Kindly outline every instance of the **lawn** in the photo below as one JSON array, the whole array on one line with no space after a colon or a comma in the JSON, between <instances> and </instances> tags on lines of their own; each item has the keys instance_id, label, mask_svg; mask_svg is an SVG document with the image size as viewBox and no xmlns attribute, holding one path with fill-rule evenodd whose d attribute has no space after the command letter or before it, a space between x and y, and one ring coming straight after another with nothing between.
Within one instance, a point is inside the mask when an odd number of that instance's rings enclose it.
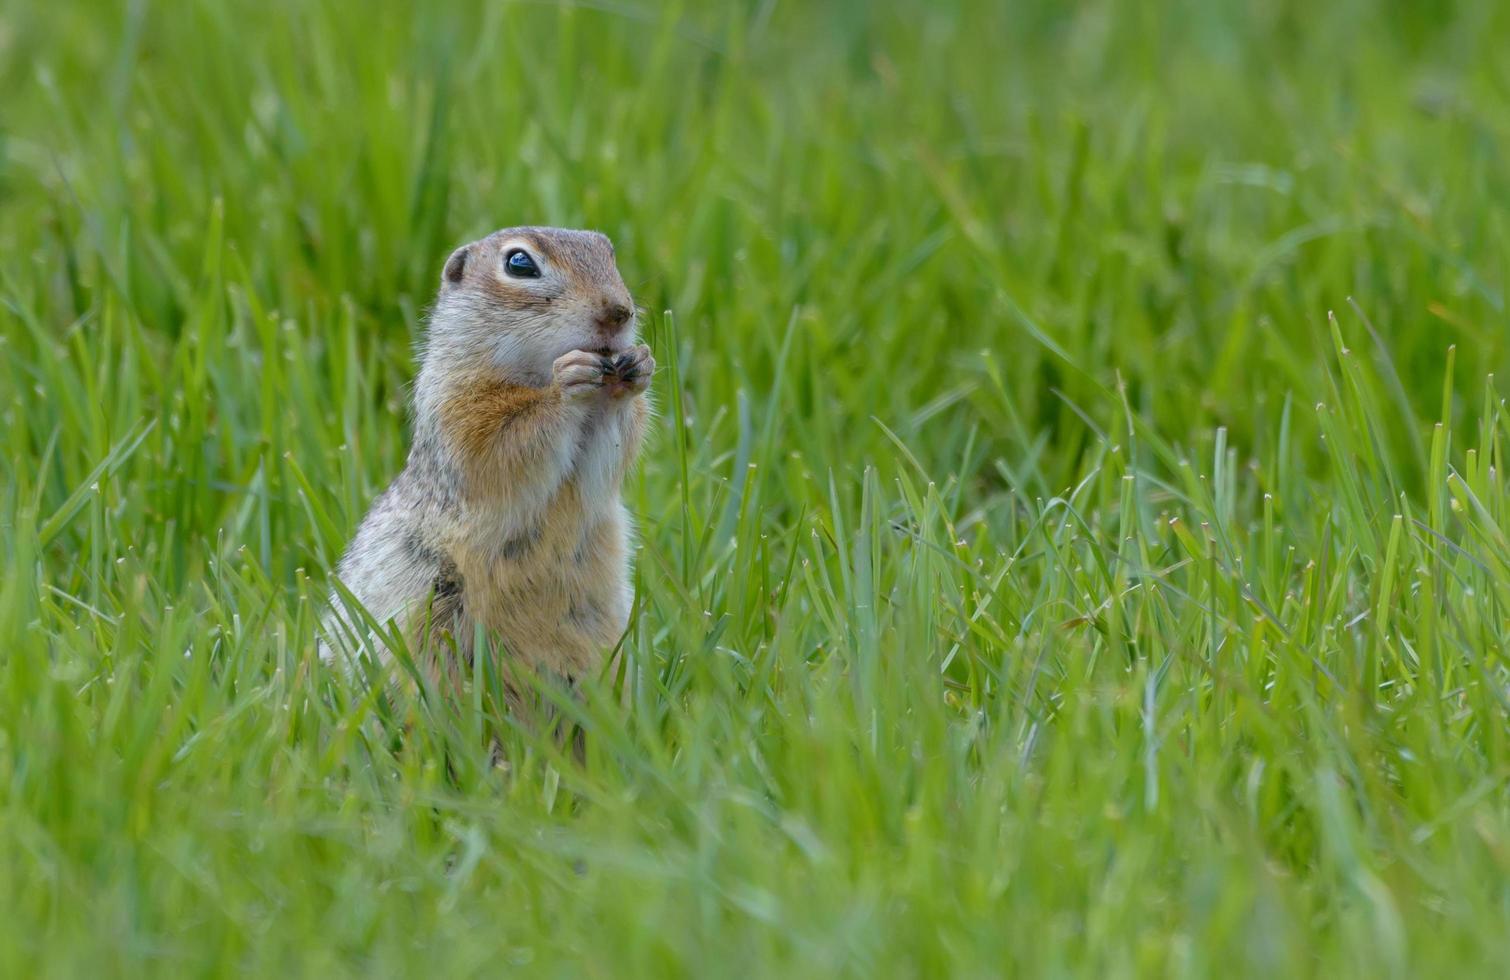
<instances>
[{"instance_id":1,"label":"lawn","mask_svg":"<svg viewBox=\"0 0 1510 980\"><path fill-rule=\"evenodd\" d=\"M1117 0L929 3L341 2L2 2L0 24L0 975L425 975L1500 976L1510 964L1510 415L1500 396L1510 375L1510 5L1493 0ZM380 693L320 665L313 644L333 562L371 499L403 463L415 346L449 249L504 224L588 226L610 233L657 359L655 436L625 494L640 523L635 609L619 670L555 707L582 729L583 753L509 714L482 663L459 697Z\"/></svg>"}]
</instances>

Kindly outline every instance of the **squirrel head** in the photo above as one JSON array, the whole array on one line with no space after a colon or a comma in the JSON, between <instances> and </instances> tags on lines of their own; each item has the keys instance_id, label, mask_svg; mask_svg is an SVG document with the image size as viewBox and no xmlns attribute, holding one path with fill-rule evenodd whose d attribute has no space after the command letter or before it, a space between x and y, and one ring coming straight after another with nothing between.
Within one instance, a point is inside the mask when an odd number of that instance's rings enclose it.
<instances>
[{"instance_id":1,"label":"squirrel head","mask_svg":"<svg viewBox=\"0 0 1510 980\"><path fill-rule=\"evenodd\" d=\"M453 366L489 364L512 381L538 386L549 382L553 360L574 350L596 350L610 355L627 349L635 342L636 322L634 303L616 266L613 244L599 232L541 227L506 228L456 250L444 265L439 295L431 313L426 345L426 360L440 359Z\"/></svg>"}]
</instances>

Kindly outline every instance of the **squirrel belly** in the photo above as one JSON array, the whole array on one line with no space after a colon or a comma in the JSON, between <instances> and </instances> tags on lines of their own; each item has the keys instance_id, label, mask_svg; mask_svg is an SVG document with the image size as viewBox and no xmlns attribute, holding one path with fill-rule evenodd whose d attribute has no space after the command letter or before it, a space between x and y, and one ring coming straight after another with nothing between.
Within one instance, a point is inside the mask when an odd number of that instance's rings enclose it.
<instances>
[{"instance_id":1,"label":"squirrel belly","mask_svg":"<svg viewBox=\"0 0 1510 980\"><path fill-rule=\"evenodd\" d=\"M453 548L463 585L459 624L470 644L472 623L480 623L497 643L502 654L531 668L574 679L596 669L604 652L613 647L627 625L632 597L629 578L627 513L617 500L609 507L585 506L577 486L568 482L556 496L537 525L516 530L511 536L472 546L459 543Z\"/></svg>"}]
</instances>

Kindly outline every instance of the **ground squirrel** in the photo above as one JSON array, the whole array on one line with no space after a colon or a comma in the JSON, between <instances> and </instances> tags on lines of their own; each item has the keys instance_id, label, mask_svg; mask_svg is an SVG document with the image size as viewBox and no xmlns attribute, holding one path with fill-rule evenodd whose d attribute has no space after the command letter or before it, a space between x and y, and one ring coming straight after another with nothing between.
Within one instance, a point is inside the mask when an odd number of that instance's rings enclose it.
<instances>
[{"instance_id":1,"label":"ground squirrel","mask_svg":"<svg viewBox=\"0 0 1510 980\"><path fill-rule=\"evenodd\" d=\"M594 670L625 629L630 611L629 518L620 496L621 483L641 444L650 410L646 392L655 364L648 347L637 343L635 306L616 266L612 242L597 232L537 227L507 228L456 250L444 265L438 297L430 314L414 396L413 442L404 470L374 502L337 568L339 579L379 623L396 622L411 646L447 675L469 662L478 623L506 656L535 670L575 680ZM337 647L384 656L334 597L335 614L326 631Z\"/></svg>"}]
</instances>

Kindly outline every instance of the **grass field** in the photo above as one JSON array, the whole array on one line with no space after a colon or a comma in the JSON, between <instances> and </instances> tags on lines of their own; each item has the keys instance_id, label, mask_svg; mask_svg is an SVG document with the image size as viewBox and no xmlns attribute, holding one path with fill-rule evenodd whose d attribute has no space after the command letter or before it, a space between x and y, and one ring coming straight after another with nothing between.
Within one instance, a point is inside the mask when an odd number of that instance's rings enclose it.
<instances>
[{"instance_id":1,"label":"grass field","mask_svg":"<svg viewBox=\"0 0 1510 980\"><path fill-rule=\"evenodd\" d=\"M318 2L3 3L0 16L0 975L593 975L1493 976L1510 965L1510 416L1500 397L1510 360L1510 6L1493 0L657 4L635 0L420 4ZM643 527L626 669L563 707L586 732L583 759L510 720L483 674L459 700L405 696L390 710L312 657L330 566L372 496L402 463L413 344L449 248L503 224L593 226L612 234L659 363L657 436L626 494Z\"/></svg>"}]
</instances>

